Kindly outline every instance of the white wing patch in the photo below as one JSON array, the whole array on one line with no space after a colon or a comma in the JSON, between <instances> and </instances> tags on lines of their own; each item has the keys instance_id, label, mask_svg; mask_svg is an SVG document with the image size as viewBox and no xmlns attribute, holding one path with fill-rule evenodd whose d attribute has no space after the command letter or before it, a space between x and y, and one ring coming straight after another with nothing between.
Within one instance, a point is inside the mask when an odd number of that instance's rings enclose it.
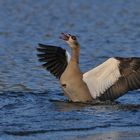
<instances>
[{"instance_id":1,"label":"white wing patch","mask_svg":"<svg viewBox=\"0 0 140 140\"><path fill-rule=\"evenodd\" d=\"M114 58L111 58L109 59L100 65L85 73L84 72L83 79L83 80L87 85L90 91L92 97L95 99L101 95L102 94L118 80L121 75L119 71L119 68L118 67L120 62Z\"/></svg>"},{"instance_id":2,"label":"white wing patch","mask_svg":"<svg viewBox=\"0 0 140 140\"><path fill-rule=\"evenodd\" d=\"M71 56L69 52L67 50L66 53L67 61L69 64L71 57Z\"/></svg>"}]
</instances>

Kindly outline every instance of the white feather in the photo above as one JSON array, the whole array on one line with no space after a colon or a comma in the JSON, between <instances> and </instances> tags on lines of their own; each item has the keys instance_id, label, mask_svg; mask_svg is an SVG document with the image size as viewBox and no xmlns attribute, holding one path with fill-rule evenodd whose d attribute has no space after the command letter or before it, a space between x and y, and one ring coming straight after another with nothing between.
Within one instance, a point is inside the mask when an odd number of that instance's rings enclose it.
<instances>
[{"instance_id":1,"label":"white feather","mask_svg":"<svg viewBox=\"0 0 140 140\"><path fill-rule=\"evenodd\" d=\"M90 91L92 97L95 99L101 95L102 94L118 80L121 75L120 74L119 68L118 67L120 62L114 58L111 58L109 59L100 65L85 73L84 72L83 79L83 80L87 85Z\"/></svg>"},{"instance_id":2,"label":"white feather","mask_svg":"<svg viewBox=\"0 0 140 140\"><path fill-rule=\"evenodd\" d=\"M69 52L67 50L66 53L67 61L69 64L71 57L71 56Z\"/></svg>"}]
</instances>

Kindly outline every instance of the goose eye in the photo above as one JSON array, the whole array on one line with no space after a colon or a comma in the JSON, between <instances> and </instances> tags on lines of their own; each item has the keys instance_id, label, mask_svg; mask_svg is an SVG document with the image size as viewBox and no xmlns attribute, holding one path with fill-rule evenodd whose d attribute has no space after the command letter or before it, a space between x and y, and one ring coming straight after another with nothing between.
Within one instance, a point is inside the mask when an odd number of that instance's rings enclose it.
<instances>
[{"instance_id":1,"label":"goose eye","mask_svg":"<svg viewBox=\"0 0 140 140\"><path fill-rule=\"evenodd\" d=\"M75 40L76 40L76 37L75 36L71 36L72 39Z\"/></svg>"}]
</instances>

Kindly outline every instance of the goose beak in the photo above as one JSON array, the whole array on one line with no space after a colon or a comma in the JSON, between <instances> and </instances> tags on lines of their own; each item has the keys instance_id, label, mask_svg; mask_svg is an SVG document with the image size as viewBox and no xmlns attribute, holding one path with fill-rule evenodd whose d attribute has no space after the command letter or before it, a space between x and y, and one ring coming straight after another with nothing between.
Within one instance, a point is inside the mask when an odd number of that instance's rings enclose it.
<instances>
[{"instance_id":1,"label":"goose beak","mask_svg":"<svg viewBox=\"0 0 140 140\"><path fill-rule=\"evenodd\" d=\"M70 34L62 33L61 34L60 39L65 40L63 41L68 41L71 35Z\"/></svg>"}]
</instances>

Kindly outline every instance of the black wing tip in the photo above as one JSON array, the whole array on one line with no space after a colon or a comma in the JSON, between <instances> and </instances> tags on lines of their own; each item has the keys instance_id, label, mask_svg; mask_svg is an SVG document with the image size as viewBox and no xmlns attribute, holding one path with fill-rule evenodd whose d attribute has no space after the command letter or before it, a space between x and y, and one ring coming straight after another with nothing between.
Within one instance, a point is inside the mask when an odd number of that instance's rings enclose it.
<instances>
[{"instance_id":1,"label":"black wing tip","mask_svg":"<svg viewBox=\"0 0 140 140\"><path fill-rule=\"evenodd\" d=\"M38 46L41 46L42 44L43 43L38 43Z\"/></svg>"},{"instance_id":2,"label":"black wing tip","mask_svg":"<svg viewBox=\"0 0 140 140\"><path fill-rule=\"evenodd\" d=\"M38 43L38 48L45 48L49 47L53 47L55 46L43 44L42 43Z\"/></svg>"},{"instance_id":3,"label":"black wing tip","mask_svg":"<svg viewBox=\"0 0 140 140\"><path fill-rule=\"evenodd\" d=\"M37 52L37 57L40 59L37 59L41 62L45 62L46 63L42 64L42 67L46 69L48 71L58 79L60 79L61 76L65 69L67 65L66 58L65 56L66 50L60 47L50 45L46 45L41 43L38 43L37 49L36 47L38 54ZM59 70L58 67L55 66L58 64L62 66L59 66Z\"/></svg>"},{"instance_id":4,"label":"black wing tip","mask_svg":"<svg viewBox=\"0 0 140 140\"><path fill-rule=\"evenodd\" d=\"M37 52L41 53L40 54L45 52L42 48L38 47L36 48ZM38 54L37 53L37 55L38 55Z\"/></svg>"},{"instance_id":5,"label":"black wing tip","mask_svg":"<svg viewBox=\"0 0 140 140\"><path fill-rule=\"evenodd\" d=\"M47 45L40 43L38 43L38 45L36 49L38 52L46 52L46 51L50 49L48 48L53 48L53 46L51 45Z\"/></svg>"},{"instance_id":6,"label":"black wing tip","mask_svg":"<svg viewBox=\"0 0 140 140\"><path fill-rule=\"evenodd\" d=\"M36 49L39 53L41 48L42 48L43 44L39 43L38 42L38 47L37 45Z\"/></svg>"},{"instance_id":7,"label":"black wing tip","mask_svg":"<svg viewBox=\"0 0 140 140\"><path fill-rule=\"evenodd\" d=\"M46 46L45 44L39 43L38 44L39 47Z\"/></svg>"},{"instance_id":8,"label":"black wing tip","mask_svg":"<svg viewBox=\"0 0 140 140\"><path fill-rule=\"evenodd\" d=\"M51 45L47 45L40 43L38 43L37 50L40 49L45 49L49 46Z\"/></svg>"}]
</instances>

